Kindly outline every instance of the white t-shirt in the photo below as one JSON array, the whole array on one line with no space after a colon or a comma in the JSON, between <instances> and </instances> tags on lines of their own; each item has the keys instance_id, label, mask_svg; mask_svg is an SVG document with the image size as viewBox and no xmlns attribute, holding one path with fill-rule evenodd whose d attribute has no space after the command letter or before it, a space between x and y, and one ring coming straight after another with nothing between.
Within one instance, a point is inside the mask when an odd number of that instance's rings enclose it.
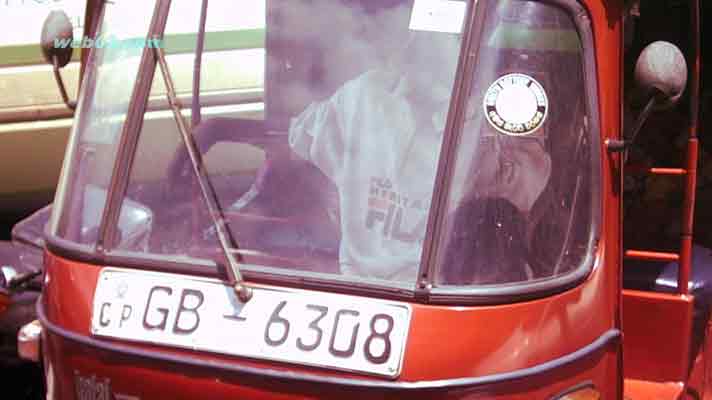
<instances>
[{"instance_id":1,"label":"white t-shirt","mask_svg":"<svg viewBox=\"0 0 712 400\"><path fill-rule=\"evenodd\" d=\"M291 122L289 132L290 147L301 157L312 162L335 183L339 192L341 231L339 260L343 274L363 277L414 282L417 275L438 162L450 91L441 89L429 105L416 110L414 104L406 98L409 92L408 81L398 73L373 69L346 83L327 101L312 104Z\"/></svg>"}]
</instances>

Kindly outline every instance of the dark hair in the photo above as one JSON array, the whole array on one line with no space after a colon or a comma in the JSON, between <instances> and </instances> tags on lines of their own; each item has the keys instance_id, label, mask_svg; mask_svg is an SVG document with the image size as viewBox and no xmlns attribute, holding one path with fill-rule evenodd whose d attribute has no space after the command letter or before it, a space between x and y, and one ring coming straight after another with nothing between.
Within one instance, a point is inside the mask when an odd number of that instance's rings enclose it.
<instances>
[{"instance_id":1,"label":"dark hair","mask_svg":"<svg viewBox=\"0 0 712 400\"><path fill-rule=\"evenodd\" d=\"M448 223L450 234L448 242L444 247L445 250L442 275L444 284L460 285L475 284L490 284L521 281L527 280L527 247L525 242L526 220L514 205L506 199L469 199L460 204L450 216Z\"/></svg>"}]
</instances>

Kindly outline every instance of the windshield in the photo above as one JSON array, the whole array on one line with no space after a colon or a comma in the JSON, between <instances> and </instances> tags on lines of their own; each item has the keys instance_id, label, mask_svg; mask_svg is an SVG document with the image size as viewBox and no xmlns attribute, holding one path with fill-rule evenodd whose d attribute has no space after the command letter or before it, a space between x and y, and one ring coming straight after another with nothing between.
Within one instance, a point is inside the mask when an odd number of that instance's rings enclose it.
<instances>
[{"instance_id":1,"label":"windshield","mask_svg":"<svg viewBox=\"0 0 712 400\"><path fill-rule=\"evenodd\" d=\"M201 70L199 119L191 115L194 60L201 2L174 2L169 11L163 44L185 120L194 122L190 128L234 243L233 251L248 279L270 276L414 288L422 258L445 127L448 118L468 4L463 1L392 0L376 2L361 0L270 0L254 2L241 13L230 12L231 1L209 1ZM571 19L563 10L540 3L513 1L487 7L492 16L482 27L479 60L468 96L466 123L456 128L459 142L448 198L449 206L438 247L442 248L434 284L441 285L508 283L551 277L569 272L581 263L591 223L591 167L583 85L583 49ZM199 190L177 123L167 108L165 84L157 72L151 88L118 220L115 251L136 256L208 259L224 265L215 227ZM92 71L96 84L85 87L81 107L111 110L111 114L85 110L71 151L72 165L65 167L62 212L55 212L57 235L75 242L95 245L115 152L136 72L122 65L128 58L111 59L94 51ZM492 245L505 253L516 245L535 255L505 268L505 259L486 256L489 277L471 271L483 269L472 253L487 254ZM519 236L492 231L489 223L500 224L504 214ZM114 67L122 78L101 80L101 72ZM556 224L537 224L543 217L556 217ZM538 246L545 238L557 238L555 245ZM120 5L106 4L104 28L111 9ZM104 141L115 150L101 152ZM560 172L568 164L571 175Z\"/></svg>"},{"instance_id":2,"label":"windshield","mask_svg":"<svg viewBox=\"0 0 712 400\"><path fill-rule=\"evenodd\" d=\"M476 65L467 102L466 116L458 141L452 181L443 218L444 227L438 243L436 283L447 286L528 283L551 279L590 267L589 261L597 215L596 195L598 184L595 166L598 162L593 149L597 140L592 134L592 103L595 98L587 83L583 44L571 15L562 7L538 2L481 0L484 17Z\"/></svg>"}]
</instances>

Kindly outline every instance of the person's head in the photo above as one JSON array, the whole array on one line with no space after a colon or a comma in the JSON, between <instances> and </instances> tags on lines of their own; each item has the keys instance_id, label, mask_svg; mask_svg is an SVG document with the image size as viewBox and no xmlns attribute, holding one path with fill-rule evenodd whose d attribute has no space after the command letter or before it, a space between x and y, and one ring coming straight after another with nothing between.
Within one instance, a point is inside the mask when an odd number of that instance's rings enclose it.
<instances>
[{"instance_id":1,"label":"person's head","mask_svg":"<svg viewBox=\"0 0 712 400\"><path fill-rule=\"evenodd\" d=\"M403 69L403 73L408 79L413 89L421 95L433 97L437 100L449 98L454 82L460 47L460 34L441 32L419 31L410 31L408 41L399 57Z\"/></svg>"},{"instance_id":2,"label":"person's head","mask_svg":"<svg viewBox=\"0 0 712 400\"><path fill-rule=\"evenodd\" d=\"M497 136L489 136L481 138L477 151L477 161L473 176L473 189L475 197L482 198L499 198L508 200L522 213L530 212L534 204L543 192L549 180L552 166L551 158L545 149L542 141L538 139L518 137L509 137L502 134L494 134Z\"/></svg>"}]
</instances>

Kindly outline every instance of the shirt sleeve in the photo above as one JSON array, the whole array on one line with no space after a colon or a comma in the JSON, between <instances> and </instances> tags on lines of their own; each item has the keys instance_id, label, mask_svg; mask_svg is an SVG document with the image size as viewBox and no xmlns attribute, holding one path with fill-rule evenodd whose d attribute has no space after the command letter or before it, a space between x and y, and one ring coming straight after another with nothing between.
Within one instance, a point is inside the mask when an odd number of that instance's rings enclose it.
<instances>
[{"instance_id":1,"label":"shirt sleeve","mask_svg":"<svg viewBox=\"0 0 712 400\"><path fill-rule=\"evenodd\" d=\"M346 84L327 100L313 103L306 108L301 114L290 121L289 136L289 144L293 151L303 158L313 163L338 186L341 182L347 149L349 130L348 116L353 114L359 92L357 82L353 81Z\"/></svg>"}]
</instances>

